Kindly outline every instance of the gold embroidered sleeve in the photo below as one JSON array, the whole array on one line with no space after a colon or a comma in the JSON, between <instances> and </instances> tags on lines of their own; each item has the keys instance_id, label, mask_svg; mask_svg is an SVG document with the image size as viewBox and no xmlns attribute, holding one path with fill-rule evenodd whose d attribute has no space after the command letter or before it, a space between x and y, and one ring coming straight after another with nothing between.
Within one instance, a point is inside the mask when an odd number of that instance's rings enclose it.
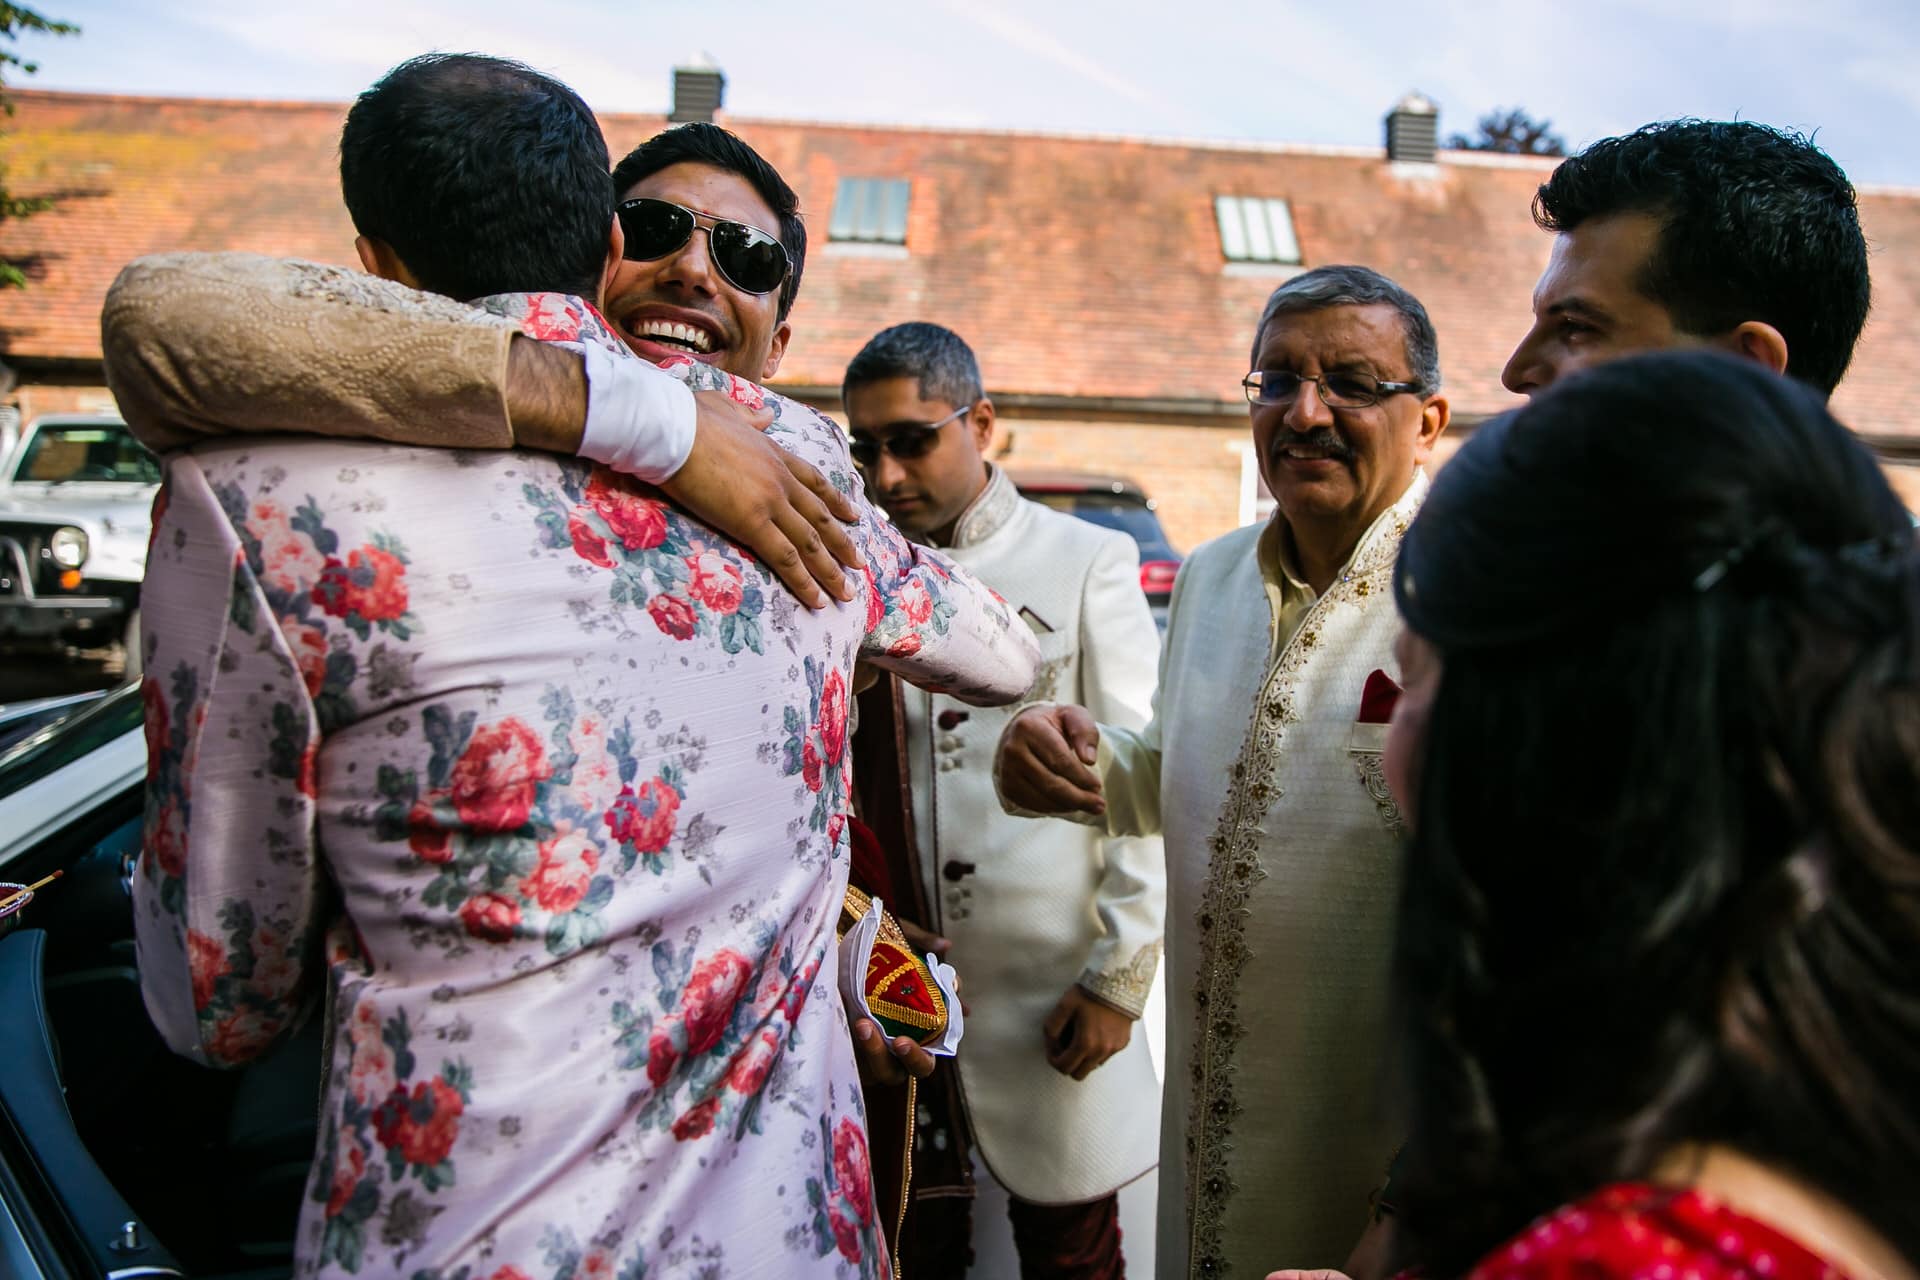
<instances>
[{"instance_id":1,"label":"gold embroidered sleeve","mask_svg":"<svg viewBox=\"0 0 1920 1280\"><path fill-rule=\"evenodd\" d=\"M138 259L122 271L109 291L102 312L102 343L108 382L135 436L156 450L182 447L203 438L239 434L299 434L388 439L427 446L501 449L514 444L505 397L508 352L516 326L476 308L339 267L231 253L159 255Z\"/></svg>"},{"instance_id":2,"label":"gold embroidered sleeve","mask_svg":"<svg viewBox=\"0 0 1920 1280\"><path fill-rule=\"evenodd\" d=\"M1088 971L1080 976L1079 985L1106 1004L1137 1020L1143 1015L1162 954L1162 942L1156 940L1136 951L1126 965L1103 972Z\"/></svg>"}]
</instances>

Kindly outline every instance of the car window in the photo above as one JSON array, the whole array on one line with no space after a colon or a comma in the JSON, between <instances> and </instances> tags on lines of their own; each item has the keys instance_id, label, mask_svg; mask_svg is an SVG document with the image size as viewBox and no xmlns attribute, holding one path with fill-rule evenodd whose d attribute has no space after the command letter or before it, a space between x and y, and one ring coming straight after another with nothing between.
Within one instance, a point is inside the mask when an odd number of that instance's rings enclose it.
<instances>
[{"instance_id":1,"label":"car window","mask_svg":"<svg viewBox=\"0 0 1920 1280\"><path fill-rule=\"evenodd\" d=\"M1039 493L1029 495L1033 500L1102 527L1126 532L1145 548L1166 546L1167 540L1157 518L1149 508L1131 504L1118 504L1100 497L1068 493Z\"/></svg>"},{"instance_id":2,"label":"car window","mask_svg":"<svg viewBox=\"0 0 1920 1280\"><path fill-rule=\"evenodd\" d=\"M0 797L12 794L95 751L127 733L136 731L143 721L144 708L139 684L130 683L94 702L42 726L30 736L0 752Z\"/></svg>"},{"instance_id":3,"label":"car window","mask_svg":"<svg viewBox=\"0 0 1920 1280\"><path fill-rule=\"evenodd\" d=\"M1077 517L1099 526L1125 532L1140 542L1149 544L1163 541L1157 520L1151 513L1141 508L1121 507L1082 504L1067 508Z\"/></svg>"},{"instance_id":4,"label":"car window","mask_svg":"<svg viewBox=\"0 0 1920 1280\"><path fill-rule=\"evenodd\" d=\"M86 693L0 706L0 752L56 720L71 715L104 693Z\"/></svg>"},{"instance_id":5,"label":"car window","mask_svg":"<svg viewBox=\"0 0 1920 1280\"><path fill-rule=\"evenodd\" d=\"M80 426L48 426L36 431L25 448L15 472L15 480L61 483L77 481L112 481L142 484L158 484L162 478L158 460L134 439L126 427L111 423Z\"/></svg>"}]
</instances>

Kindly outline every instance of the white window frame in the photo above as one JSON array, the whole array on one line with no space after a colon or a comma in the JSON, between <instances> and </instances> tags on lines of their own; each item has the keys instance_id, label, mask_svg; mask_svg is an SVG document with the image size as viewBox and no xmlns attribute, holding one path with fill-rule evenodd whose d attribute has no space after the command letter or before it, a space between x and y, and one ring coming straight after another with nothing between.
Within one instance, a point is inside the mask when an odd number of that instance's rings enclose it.
<instances>
[{"instance_id":1,"label":"white window frame","mask_svg":"<svg viewBox=\"0 0 1920 1280\"><path fill-rule=\"evenodd\" d=\"M1239 439L1227 443L1228 451L1239 455L1240 467L1237 523L1241 526L1256 523L1265 523L1276 508L1277 502L1266 486L1252 441Z\"/></svg>"},{"instance_id":2,"label":"white window frame","mask_svg":"<svg viewBox=\"0 0 1920 1280\"><path fill-rule=\"evenodd\" d=\"M1278 267L1299 267L1303 262L1289 202L1282 198L1215 195L1214 210L1223 259L1230 265L1254 264Z\"/></svg>"},{"instance_id":3,"label":"white window frame","mask_svg":"<svg viewBox=\"0 0 1920 1280\"><path fill-rule=\"evenodd\" d=\"M828 230L829 244L905 247L912 196L910 179L844 176L838 179ZM859 208L849 207L849 200L859 200ZM897 224L898 234L892 234Z\"/></svg>"}]
</instances>

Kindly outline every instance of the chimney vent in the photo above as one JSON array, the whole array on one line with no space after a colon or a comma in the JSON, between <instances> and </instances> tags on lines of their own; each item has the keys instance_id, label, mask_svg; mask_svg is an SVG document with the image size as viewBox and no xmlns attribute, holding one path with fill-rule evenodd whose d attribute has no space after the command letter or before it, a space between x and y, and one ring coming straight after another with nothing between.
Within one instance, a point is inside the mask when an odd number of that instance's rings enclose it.
<instances>
[{"instance_id":1,"label":"chimney vent","mask_svg":"<svg viewBox=\"0 0 1920 1280\"><path fill-rule=\"evenodd\" d=\"M669 123L712 122L723 103L725 78L719 67L703 59L700 64L677 67L673 72L673 105Z\"/></svg>"},{"instance_id":2,"label":"chimney vent","mask_svg":"<svg viewBox=\"0 0 1920 1280\"><path fill-rule=\"evenodd\" d=\"M1402 98L1385 118L1386 150L1389 161L1405 163L1432 164L1436 162L1438 143L1438 106L1431 100L1416 91Z\"/></svg>"}]
</instances>

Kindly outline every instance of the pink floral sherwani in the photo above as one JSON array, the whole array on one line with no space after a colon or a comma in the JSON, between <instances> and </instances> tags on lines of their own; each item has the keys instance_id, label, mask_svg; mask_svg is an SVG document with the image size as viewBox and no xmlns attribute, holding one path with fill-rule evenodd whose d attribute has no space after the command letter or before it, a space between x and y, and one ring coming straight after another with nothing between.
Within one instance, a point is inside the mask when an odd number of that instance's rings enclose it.
<instances>
[{"instance_id":1,"label":"pink floral sherwani","mask_svg":"<svg viewBox=\"0 0 1920 1280\"><path fill-rule=\"evenodd\" d=\"M810 614L741 550L621 476L556 457L281 438L207 447L171 457L145 586L149 774L146 849L135 883L140 966L153 1018L174 1049L214 1065L248 1061L323 998L333 1033L318 1148L297 1238L298 1274L473 1280L639 1280L643 1277L879 1277L894 1207L875 1203L853 1052L834 981L833 930L846 879L847 693L856 658L984 704L1014 700L1030 686L1036 656L1027 630L980 584L868 514L855 532L868 560L855 602ZM540 294L488 305L535 337L621 346L583 303ZM814 412L771 396L778 440L857 493L841 433ZM766 393L698 364L678 376L751 399Z\"/></svg>"}]
</instances>

